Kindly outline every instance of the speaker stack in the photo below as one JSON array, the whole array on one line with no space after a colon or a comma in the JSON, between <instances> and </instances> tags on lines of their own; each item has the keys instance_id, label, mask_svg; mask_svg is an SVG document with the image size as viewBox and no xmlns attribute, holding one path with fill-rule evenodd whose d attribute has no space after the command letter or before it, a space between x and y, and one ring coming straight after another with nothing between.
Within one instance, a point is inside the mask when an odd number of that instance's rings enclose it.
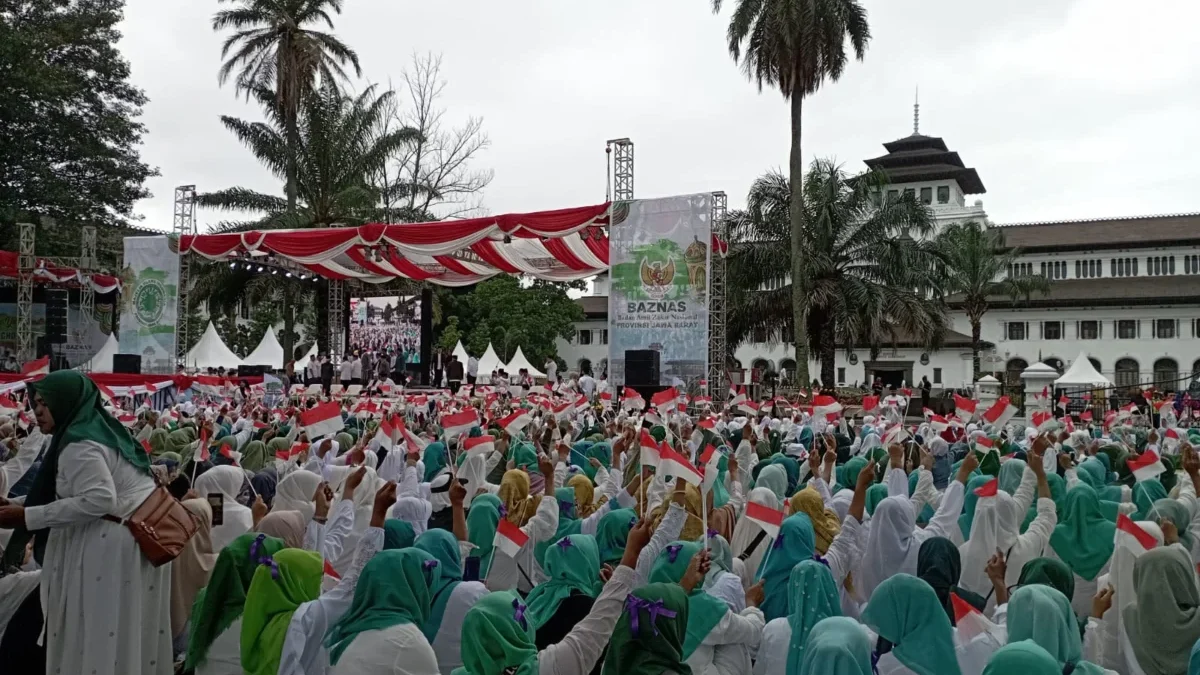
<instances>
[{"instance_id":1,"label":"speaker stack","mask_svg":"<svg viewBox=\"0 0 1200 675\"><path fill-rule=\"evenodd\" d=\"M659 386L660 376L659 352L655 350L625 350L625 385L632 387L642 393L642 389Z\"/></svg>"},{"instance_id":2,"label":"speaker stack","mask_svg":"<svg viewBox=\"0 0 1200 675\"><path fill-rule=\"evenodd\" d=\"M113 373L140 374L141 370L142 359L140 355L136 354L113 354Z\"/></svg>"},{"instance_id":3,"label":"speaker stack","mask_svg":"<svg viewBox=\"0 0 1200 675\"><path fill-rule=\"evenodd\" d=\"M63 344L67 343L68 327L67 319L68 297L68 291L59 289L45 289L46 327L46 340L48 344Z\"/></svg>"}]
</instances>

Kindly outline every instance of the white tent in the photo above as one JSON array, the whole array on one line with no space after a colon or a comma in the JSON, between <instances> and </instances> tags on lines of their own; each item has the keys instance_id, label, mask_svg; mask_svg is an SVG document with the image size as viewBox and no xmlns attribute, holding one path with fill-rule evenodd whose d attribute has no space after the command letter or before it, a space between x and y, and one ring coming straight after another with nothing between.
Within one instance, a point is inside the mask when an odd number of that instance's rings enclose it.
<instances>
[{"instance_id":1,"label":"white tent","mask_svg":"<svg viewBox=\"0 0 1200 675\"><path fill-rule=\"evenodd\" d=\"M1107 387L1112 386L1111 381L1096 370L1085 352L1081 352L1066 372L1054 382L1054 387Z\"/></svg>"},{"instance_id":2,"label":"white tent","mask_svg":"<svg viewBox=\"0 0 1200 675\"><path fill-rule=\"evenodd\" d=\"M267 366L276 370L282 370L284 366L284 351L276 336L272 327L268 327L262 339L258 345L242 362L246 365L258 365Z\"/></svg>"},{"instance_id":3,"label":"white tent","mask_svg":"<svg viewBox=\"0 0 1200 675\"><path fill-rule=\"evenodd\" d=\"M452 355L456 356L459 362L466 364L469 358L469 356L460 339L452 352Z\"/></svg>"},{"instance_id":4,"label":"white tent","mask_svg":"<svg viewBox=\"0 0 1200 675\"><path fill-rule=\"evenodd\" d=\"M478 365L478 376L481 378L490 378L493 371L505 366L503 365L490 342L484 354L479 360Z\"/></svg>"},{"instance_id":5,"label":"white tent","mask_svg":"<svg viewBox=\"0 0 1200 675\"><path fill-rule=\"evenodd\" d=\"M296 373L301 373L306 368L310 361L312 359L316 357L318 353L318 345L315 341L309 351L300 359L296 361L295 367Z\"/></svg>"},{"instance_id":6,"label":"white tent","mask_svg":"<svg viewBox=\"0 0 1200 675\"><path fill-rule=\"evenodd\" d=\"M96 373L109 373L113 372L113 355L120 353L116 333L114 332L108 336L107 340L101 348L88 362L77 367L77 370Z\"/></svg>"},{"instance_id":7,"label":"white tent","mask_svg":"<svg viewBox=\"0 0 1200 675\"><path fill-rule=\"evenodd\" d=\"M511 375L519 373L521 369L526 369L531 377L538 378L545 377L545 373L541 372L529 362L523 353L522 349L518 346L512 358L506 367L506 371Z\"/></svg>"},{"instance_id":8,"label":"white tent","mask_svg":"<svg viewBox=\"0 0 1200 675\"><path fill-rule=\"evenodd\" d=\"M242 364L242 360L228 348L216 331L211 320L198 343L187 353L185 365L189 368L205 369L210 368L223 368L227 369L236 368Z\"/></svg>"}]
</instances>

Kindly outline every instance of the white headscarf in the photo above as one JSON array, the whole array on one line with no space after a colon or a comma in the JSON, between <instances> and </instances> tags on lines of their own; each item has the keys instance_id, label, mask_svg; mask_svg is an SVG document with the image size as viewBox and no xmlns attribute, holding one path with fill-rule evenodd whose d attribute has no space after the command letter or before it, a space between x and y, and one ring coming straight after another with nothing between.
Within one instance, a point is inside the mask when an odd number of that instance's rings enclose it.
<instances>
[{"instance_id":1,"label":"white headscarf","mask_svg":"<svg viewBox=\"0 0 1200 675\"><path fill-rule=\"evenodd\" d=\"M1007 556L1020 535L1020 527L1025 515L1013 497L1006 492L998 490L995 496L978 498L968 540L959 547L962 567L959 586L985 596L993 588L986 572L987 561L998 551ZM1011 560L1008 568L1006 584L1013 584L1018 578L1025 561Z\"/></svg>"},{"instance_id":2,"label":"white headscarf","mask_svg":"<svg viewBox=\"0 0 1200 675\"><path fill-rule=\"evenodd\" d=\"M392 516L413 526L414 536L419 536L427 530L429 519L432 514L432 505L426 500L416 497L407 496L398 498L393 508Z\"/></svg>"},{"instance_id":3,"label":"white headscarf","mask_svg":"<svg viewBox=\"0 0 1200 675\"><path fill-rule=\"evenodd\" d=\"M878 585L891 576L900 573L916 575L918 553L921 543L915 535L915 516L909 497L886 497L876 508L860 566L854 577L855 590L862 602L869 599Z\"/></svg>"},{"instance_id":4,"label":"white headscarf","mask_svg":"<svg viewBox=\"0 0 1200 675\"><path fill-rule=\"evenodd\" d=\"M273 510L295 510L301 512L305 517L306 524L312 518L315 512L313 496L322 479L320 475L306 470L296 470L279 481L272 505Z\"/></svg>"},{"instance_id":5,"label":"white headscarf","mask_svg":"<svg viewBox=\"0 0 1200 675\"><path fill-rule=\"evenodd\" d=\"M221 493L223 500L223 524L213 526L211 533L212 551L219 551L235 538L249 531L254 523L250 509L238 503L236 499L246 478L244 470L235 466L223 465L213 467L197 478L194 488L202 500L211 494Z\"/></svg>"},{"instance_id":6,"label":"white headscarf","mask_svg":"<svg viewBox=\"0 0 1200 675\"><path fill-rule=\"evenodd\" d=\"M735 525L730 544L733 556L738 559L745 552L763 529L752 520L743 517ZM757 571L760 563L765 554L770 548L772 543L769 537L764 537L754 551L744 562L743 575L743 583L746 588L754 584L752 577ZM748 495L748 501L777 510L780 510L780 501L771 490L764 488L753 488Z\"/></svg>"},{"instance_id":7,"label":"white headscarf","mask_svg":"<svg viewBox=\"0 0 1200 675\"><path fill-rule=\"evenodd\" d=\"M1106 580L1102 577L1097 579L1098 588L1102 588L1110 584L1114 587L1113 604L1105 615L1106 620L1102 622L1101 654L1104 667L1123 671L1127 666L1124 645L1129 643L1119 637L1125 632L1123 613L1126 607L1135 603L1137 598L1133 580L1133 571L1136 560L1140 555L1126 546L1115 546ZM1135 521L1135 525L1154 536L1159 546L1163 546L1164 538L1161 529L1156 523L1149 521Z\"/></svg>"}]
</instances>

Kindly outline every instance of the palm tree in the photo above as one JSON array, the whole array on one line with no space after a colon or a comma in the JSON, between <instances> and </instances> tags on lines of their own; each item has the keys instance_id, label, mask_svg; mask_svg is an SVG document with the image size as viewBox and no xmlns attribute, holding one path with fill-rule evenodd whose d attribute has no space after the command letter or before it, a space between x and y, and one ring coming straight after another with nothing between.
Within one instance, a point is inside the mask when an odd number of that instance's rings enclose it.
<instances>
[{"instance_id":1,"label":"palm tree","mask_svg":"<svg viewBox=\"0 0 1200 675\"><path fill-rule=\"evenodd\" d=\"M334 35L311 27L322 23L332 30L333 23L330 13L341 14L343 0L227 0L238 5L233 8L220 10L212 18L213 31L233 30L222 45L222 65L218 73L220 84L225 84L236 71L235 86L238 92L249 96L264 88L273 90L282 121L288 148L294 148L299 139L298 120L302 99L321 84L346 80L345 66L352 66L356 75L362 75L357 53ZM292 166L287 169L287 203L289 210L295 207L297 194Z\"/></svg>"},{"instance_id":2,"label":"palm tree","mask_svg":"<svg viewBox=\"0 0 1200 675\"><path fill-rule=\"evenodd\" d=\"M1002 231L988 229L975 221L950 226L939 235L936 242L943 261L940 290L947 296L955 295L954 304L960 304L970 323L974 374L978 377L980 370L981 321L989 306L989 300L999 296L1007 296L1015 300L1022 298L1028 299L1035 292L1047 293L1050 285L1043 276L1011 277L1007 269L1021 254L1020 249L1006 247Z\"/></svg>"},{"instance_id":3,"label":"palm tree","mask_svg":"<svg viewBox=\"0 0 1200 675\"><path fill-rule=\"evenodd\" d=\"M801 240L807 210L804 206L803 161L801 150L803 99L817 91L826 79L838 81L847 62L847 37L856 59L863 60L870 35L866 12L857 0L738 0L727 30L728 49L735 62L740 61L747 77L756 83L761 91L765 85L776 87L791 104L790 191L791 214L790 239L792 278L798 281L792 285L791 319L795 334L795 356L799 381L808 381L808 342L805 338L807 301L810 293L809 280L804 278L801 252L806 244ZM720 11L724 0L712 0L714 13Z\"/></svg>"},{"instance_id":4,"label":"palm tree","mask_svg":"<svg viewBox=\"0 0 1200 675\"><path fill-rule=\"evenodd\" d=\"M749 191L746 211L732 214L728 268L729 343L737 345L755 331L767 333L771 340L786 339L782 328L793 315L793 277L805 279L805 332L795 340L806 340L805 348L819 355L822 382L833 387L836 348L877 347L904 335L930 347L937 348L946 327L945 307L932 294L936 285L937 251L930 239L934 228L927 208L910 196L885 198L887 177L876 170L852 178L830 160L815 160L803 182L805 210L799 257L785 243L791 235L792 218L789 179L775 171L758 178ZM802 370L797 381L808 381Z\"/></svg>"},{"instance_id":5,"label":"palm tree","mask_svg":"<svg viewBox=\"0 0 1200 675\"><path fill-rule=\"evenodd\" d=\"M291 173L298 202L294 207L282 198L238 186L197 196L197 203L204 207L255 214L253 219L222 223L216 230L220 232L362 224L378 218L379 193L370 183L370 177L403 148L420 136L413 128L384 129L385 111L393 94L389 91L376 95L374 86L353 97L342 93L330 82L302 96L295 153L290 152L279 101L268 89L254 88L251 93L264 105L268 122L250 122L224 115L222 121L271 173L282 179ZM221 265L202 267L204 277L196 282L205 293L196 293L195 298L215 298L218 304L247 300L247 284L253 274ZM294 292L281 294L284 301L285 353L291 353L290 337L293 331L291 303L301 297ZM323 281L318 287L318 322L326 326L325 305L322 299L327 287ZM297 279L284 277L277 283L290 284L300 283ZM407 290L409 285L396 282Z\"/></svg>"}]
</instances>

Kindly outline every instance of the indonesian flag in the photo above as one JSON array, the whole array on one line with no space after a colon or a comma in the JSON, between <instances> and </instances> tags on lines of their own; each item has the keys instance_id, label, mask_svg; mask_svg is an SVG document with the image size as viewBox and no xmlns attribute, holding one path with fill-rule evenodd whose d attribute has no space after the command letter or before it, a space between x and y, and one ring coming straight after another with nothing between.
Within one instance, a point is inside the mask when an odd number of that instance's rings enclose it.
<instances>
[{"instance_id":1,"label":"indonesian flag","mask_svg":"<svg viewBox=\"0 0 1200 675\"><path fill-rule=\"evenodd\" d=\"M701 395L702 396L697 396L693 399L693 403L697 406L703 408L709 408L712 404L712 400L711 396Z\"/></svg>"},{"instance_id":2,"label":"indonesian flag","mask_svg":"<svg viewBox=\"0 0 1200 675\"><path fill-rule=\"evenodd\" d=\"M405 440L409 454L413 454L423 451L429 443L406 428L402 421L398 420L396 422L398 433Z\"/></svg>"},{"instance_id":3,"label":"indonesian flag","mask_svg":"<svg viewBox=\"0 0 1200 675\"><path fill-rule=\"evenodd\" d=\"M340 580L341 578L340 574L336 570L328 559L323 560L323 574L332 578Z\"/></svg>"},{"instance_id":4,"label":"indonesian flag","mask_svg":"<svg viewBox=\"0 0 1200 675\"><path fill-rule=\"evenodd\" d=\"M623 390L621 407L624 409L631 410L642 410L645 406L645 400L640 394L633 389L627 386Z\"/></svg>"},{"instance_id":5,"label":"indonesian flag","mask_svg":"<svg viewBox=\"0 0 1200 675\"><path fill-rule=\"evenodd\" d=\"M776 510L767 506L759 504L750 500L746 505L745 516L751 521L760 526L770 539L774 539L778 534L784 519L784 512Z\"/></svg>"},{"instance_id":6,"label":"indonesian flag","mask_svg":"<svg viewBox=\"0 0 1200 675\"><path fill-rule=\"evenodd\" d=\"M22 364L21 373L22 377L41 377L49 374L49 369L50 359L48 355L41 358Z\"/></svg>"},{"instance_id":7,"label":"indonesian flag","mask_svg":"<svg viewBox=\"0 0 1200 675\"><path fill-rule=\"evenodd\" d=\"M118 415L117 419L123 425L127 427L131 427L137 423L137 416L131 413L125 413Z\"/></svg>"},{"instance_id":8,"label":"indonesian flag","mask_svg":"<svg viewBox=\"0 0 1200 675\"><path fill-rule=\"evenodd\" d=\"M368 416L375 414L378 410L378 405L370 399L359 403L354 407L353 411L356 415L360 415L364 413Z\"/></svg>"},{"instance_id":9,"label":"indonesian flag","mask_svg":"<svg viewBox=\"0 0 1200 675\"><path fill-rule=\"evenodd\" d=\"M643 422L649 423L653 426L664 426L664 430L666 428L661 419L656 413L648 410L642 417Z\"/></svg>"},{"instance_id":10,"label":"indonesian flag","mask_svg":"<svg viewBox=\"0 0 1200 675\"><path fill-rule=\"evenodd\" d=\"M119 397L110 387L101 384L97 384L97 389L106 402L112 403Z\"/></svg>"},{"instance_id":11,"label":"indonesian flag","mask_svg":"<svg viewBox=\"0 0 1200 675\"><path fill-rule=\"evenodd\" d=\"M1091 423L1093 419L1092 411L1089 409L1080 413L1080 418L1081 422Z\"/></svg>"},{"instance_id":12,"label":"indonesian flag","mask_svg":"<svg viewBox=\"0 0 1200 675\"><path fill-rule=\"evenodd\" d=\"M974 490L974 494L979 497L995 497L998 492L998 478L993 478Z\"/></svg>"},{"instance_id":13,"label":"indonesian flag","mask_svg":"<svg viewBox=\"0 0 1200 675\"><path fill-rule=\"evenodd\" d=\"M529 539L529 535L525 534L520 528L505 518L501 518L497 526L493 546L511 558L515 558Z\"/></svg>"},{"instance_id":14,"label":"indonesian flag","mask_svg":"<svg viewBox=\"0 0 1200 675\"><path fill-rule=\"evenodd\" d=\"M884 435L882 440L885 446L889 446L892 444L901 443L908 439L909 435L902 424L896 424L887 430Z\"/></svg>"},{"instance_id":15,"label":"indonesian flag","mask_svg":"<svg viewBox=\"0 0 1200 675\"><path fill-rule=\"evenodd\" d=\"M1114 542L1115 547L1126 549L1133 553L1135 557L1158 546L1158 541L1154 536L1142 528L1124 514L1119 514L1117 520L1117 526L1115 531Z\"/></svg>"},{"instance_id":16,"label":"indonesian flag","mask_svg":"<svg viewBox=\"0 0 1200 675\"><path fill-rule=\"evenodd\" d=\"M207 426L201 426L198 439L198 448L200 461L208 461L210 454L208 446L209 434Z\"/></svg>"},{"instance_id":17,"label":"indonesian flag","mask_svg":"<svg viewBox=\"0 0 1200 675\"><path fill-rule=\"evenodd\" d=\"M604 392L600 394L600 403L603 410L607 410L611 409L612 405L612 401L613 395L609 392Z\"/></svg>"},{"instance_id":18,"label":"indonesian flag","mask_svg":"<svg viewBox=\"0 0 1200 675\"><path fill-rule=\"evenodd\" d=\"M642 428L639 439L640 447L640 460L642 465L647 466L659 467L661 462L658 444L646 429Z\"/></svg>"},{"instance_id":19,"label":"indonesian flag","mask_svg":"<svg viewBox=\"0 0 1200 675\"><path fill-rule=\"evenodd\" d=\"M797 397L800 398L806 398L808 397L808 393L804 390L803 389L799 389L798 391L797 389Z\"/></svg>"},{"instance_id":20,"label":"indonesian flag","mask_svg":"<svg viewBox=\"0 0 1200 675\"><path fill-rule=\"evenodd\" d=\"M993 451L998 452L998 451L993 440L985 436L980 436L974 441L975 450L986 454Z\"/></svg>"},{"instance_id":21,"label":"indonesian flag","mask_svg":"<svg viewBox=\"0 0 1200 675\"><path fill-rule=\"evenodd\" d=\"M677 390L673 387L668 388L653 395L651 399L651 404L664 414L673 411L677 406L677 401L679 397Z\"/></svg>"},{"instance_id":22,"label":"indonesian flag","mask_svg":"<svg viewBox=\"0 0 1200 675\"><path fill-rule=\"evenodd\" d=\"M956 415L965 421L971 420L975 414L978 403L978 401L954 394L954 399L956 410Z\"/></svg>"},{"instance_id":23,"label":"indonesian flag","mask_svg":"<svg viewBox=\"0 0 1200 675\"><path fill-rule=\"evenodd\" d=\"M141 446L144 450L148 457L153 454L152 448L148 439L142 439L140 442Z\"/></svg>"},{"instance_id":24,"label":"indonesian flag","mask_svg":"<svg viewBox=\"0 0 1200 675\"><path fill-rule=\"evenodd\" d=\"M10 396L6 395L0 395L0 412L10 413L19 409L23 406Z\"/></svg>"},{"instance_id":25,"label":"indonesian flag","mask_svg":"<svg viewBox=\"0 0 1200 675\"><path fill-rule=\"evenodd\" d=\"M1171 393L1163 400L1155 402L1153 404L1156 411L1160 411L1163 406L1168 405L1173 405L1174 397L1174 393Z\"/></svg>"},{"instance_id":26,"label":"indonesian flag","mask_svg":"<svg viewBox=\"0 0 1200 675\"><path fill-rule=\"evenodd\" d=\"M1118 412L1110 410L1105 415L1103 424L1105 428L1112 426L1117 420L1118 416Z\"/></svg>"},{"instance_id":27,"label":"indonesian flag","mask_svg":"<svg viewBox=\"0 0 1200 675\"><path fill-rule=\"evenodd\" d=\"M532 420L532 416L528 410L518 409L511 414L499 421L499 426L511 436L515 436L521 432Z\"/></svg>"},{"instance_id":28,"label":"indonesian flag","mask_svg":"<svg viewBox=\"0 0 1200 675\"><path fill-rule=\"evenodd\" d=\"M813 416L826 416L832 414L840 413L843 409L842 405L834 397L826 395L819 395L813 398Z\"/></svg>"},{"instance_id":29,"label":"indonesian flag","mask_svg":"<svg viewBox=\"0 0 1200 675\"><path fill-rule=\"evenodd\" d=\"M1138 411L1136 404L1132 403L1132 402L1127 405L1122 407L1119 412L1117 416L1118 419L1123 419L1129 417Z\"/></svg>"},{"instance_id":30,"label":"indonesian flag","mask_svg":"<svg viewBox=\"0 0 1200 675\"><path fill-rule=\"evenodd\" d=\"M1051 428L1056 422L1052 413L1048 411L1034 411L1031 415L1031 420L1034 426L1039 432L1043 433Z\"/></svg>"},{"instance_id":31,"label":"indonesian flag","mask_svg":"<svg viewBox=\"0 0 1200 675\"><path fill-rule=\"evenodd\" d=\"M1056 406L1065 411L1067 410L1070 401L1068 397L1064 394L1059 398Z\"/></svg>"},{"instance_id":32,"label":"indonesian flag","mask_svg":"<svg viewBox=\"0 0 1200 675\"><path fill-rule=\"evenodd\" d=\"M922 413L923 417L928 421L935 413L932 409L926 407L922 407Z\"/></svg>"},{"instance_id":33,"label":"indonesian flag","mask_svg":"<svg viewBox=\"0 0 1200 675\"><path fill-rule=\"evenodd\" d=\"M731 399L728 404L731 407L736 407L747 400L744 387L739 386L736 391L731 388Z\"/></svg>"},{"instance_id":34,"label":"indonesian flag","mask_svg":"<svg viewBox=\"0 0 1200 675\"><path fill-rule=\"evenodd\" d=\"M219 454L224 457L231 460L235 466L240 466L241 453L236 451L229 445L221 445L220 447Z\"/></svg>"},{"instance_id":35,"label":"indonesian flag","mask_svg":"<svg viewBox=\"0 0 1200 675\"><path fill-rule=\"evenodd\" d=\"M739 412L749 417L756 417L759 411L758 407L754 402L747 400L742 400L736 407Z\"/></svg>"},{"instance_id":36,"label":"indonesian flag","mask_svg":"<svg viewBox=\"0 0 1200 675\"><path fill-rule=\"evenodd\" d=\"M1001 396L993 406L983 413L982 418L983 419L998 429L1002 427L1017 414L1018 409L1011 405L1009 397Z\"/></svg>"},{"instance_id":37,"label":"indonesian flag","mask_svg":"<svg viewBox=\"0 0 1200 675\"><path fill-rule=\"evenodd\" d=\"M722 454L716 450L715 446L708 444L700 456L700 464L703 470L703 481L701 485L701 490L706 492L712 488L716 481L719 475L719 464Z\"/></svg>"},{"instance_id":38,"label":"indonesian flag","mask_svg":"<svg viewBox=\"0 0 1200 675\"><path fill-rule=\"evenodd\" d=\"M494 438L488 435L471 438L467 438L464 442L463 447L469 456L481 455L485 456L491 453L494 449Z\"/></svg>"},{"instance_id":39,"label":"indonesian flag","mask_svg":"<svg viewBox=\"0 0 1200 675\"><path fill-rule=\"evenodd\" d=\"M1158 454L1152 450L1147 450L1137 457L1133 458L1127 460L1127 465L1135 477L1137 482L1141 482L1155 478L1162 473L1166 471L1165 467L1160 460Z\"/></svg>"},{"instance_id":40,"label":"indonesian flag","mask_svg":"<svg viewBox=\"0 0 1200 675\"><path fill-rule=\"evenodd\" d=\"M1186 437L1186 434L1179 429L1173 427L1167 429L1164 433L1164 443L1170 441L1173 445L1177 443L1181 440Z\"/></svg>"},{"instance_id":41,"label":"indonesian flag","mask_svg":"<svg viewBox=\"0 0 1200 675\"><path fill-rule=\"evenodd\" d=\"M950 424L948 420L945 417L935 414L930 417L929 423L931 427L935 432L940 433L949 428Z\"/></svg>"},{"instance_id":42,"label":"indonesian flag","mask_svg":"<svg viewBox=\"0 0 1200 675\"><path fill-rule=\"evenodd\" d=\"M393 423L393 418L385 416L380 423L375 436L374 440L378 442L380 446L390 451L393 449L393 445L399 440L399 429Z\"/></svg>"},{"instance_id":43,"label":"indonesian flag","mask_svg":"<svg viewBox=\"0 0 1200 675\"><path fill-rule=\"evenodd\" d=\"M1000 632L996 624L989 620L986 616L973 606L960 598L957 594L951 592L950 596L954 613L957 632L967 641L981 634L986 633L996 635Z\"/></svg>"},{"instance_id":44,"label":"indonesian flag","mask_svg":"<svg viewBox=\"0 0 1200 675\"><path fill-rule=\"evenodd\" d=\"M1051 395L1048 386L1044 386L1043 391L1039 394L1035 394L1034 399L1034 403L1039 404L1048 403L1050 399Z\"/></svg>"},{"instance_id":45,"label":"indonesian flag","mask_svg":"<svg viewBox=\"0 0 1200 675\"><path fill-rule=\"evenodd\" d=\"M558 405L552 405L552 412L556 420L559 421L569 420L575 411L575 406L573 402L568 401Z\"/></svg>"},{"instance_id":46,"label":"indonesian flag","mask_svg":"<svg viewBox=\"0 0 1200 675\"><path fill-rule=\"evenodd\" d=\"M1063 418L1063 422L1066 430L1069 433L1074 433L1076 430L1074 422L1071 416L1068 415Z\"/></svg>"},{"instance_id":47,"label":"indonesian flag","mask_svg":"<svg viewBox=\"0 0 1200 675\"><path fill-rule=\"evenodd\" d=\"M281 453L283 453L283 459L289 459L301 455L310 448L310 444L306 442L297 442L292 444L289 448L277 451L277 457Z\"/></svg>"},{"instance_id":48,"label":"indonesian flag","mask_svg":"<svg viewBox=\"0 0 1200 675\"><path fill-rule=\"evenodd\" d=\"M712 431L715 427L715 422L711 417L705 417L698 420L697 425L699 428L708 430Z\"/></svg>"},{"instance_id":49,"label":"indonesian flag","mask_svg":"<svg viewBox=\"0 0 1200 675\"><path fill-rule=\"evenodd\" d=\"M444 430L445 438L450 439L469 433L473 427L479 426L479 417L475 409L469 408L459 413L444 415L442 421L442 426Z\"/></svg>"},{"instance_id":50,"label":"indonesian flag","mask_svg":"<svg viewBox=\"0 0 1200 675\"><path fill-rule=\"evenodd\" d=\"M258 430L266 429L269 425L261 420L255 420L253 423L253 429Z\"/></svg>"},{"instance_id":51,"label":"indonesian flag","mask_svg":"<svg viewBox=\"0 0 1200 675\"><path fill-rule=\"evenodd\" d=\"M703 475L688 459L673 449L664 441L659 447L659 454L661 462L658 469L667 475L682 479L687 483L698 486L703 482Z\"/></svg>"},{"instance_id":52,"label":"indonesian flag","mask_svg":"<svg viewBox=\"0 0 1200 675\"><path fill-rule=\"evenodd\" d=\"M864 415L871 414L879 408L880 397L876 396L864 396L862 406L862 412Z\"/></svg>"},{"instance_id":53,"label":"indonesian flag","mask_svg":"<svg viewBox=\"0 0 1200 675\"><path fill-rule=\"evenodd\" d=\"M300 423L304 428L310 440L333 436L344 428L344 423L342 419L340 405L335 402L326 402L313 407L300 413Z\"/></svg>"}]
</instances>

